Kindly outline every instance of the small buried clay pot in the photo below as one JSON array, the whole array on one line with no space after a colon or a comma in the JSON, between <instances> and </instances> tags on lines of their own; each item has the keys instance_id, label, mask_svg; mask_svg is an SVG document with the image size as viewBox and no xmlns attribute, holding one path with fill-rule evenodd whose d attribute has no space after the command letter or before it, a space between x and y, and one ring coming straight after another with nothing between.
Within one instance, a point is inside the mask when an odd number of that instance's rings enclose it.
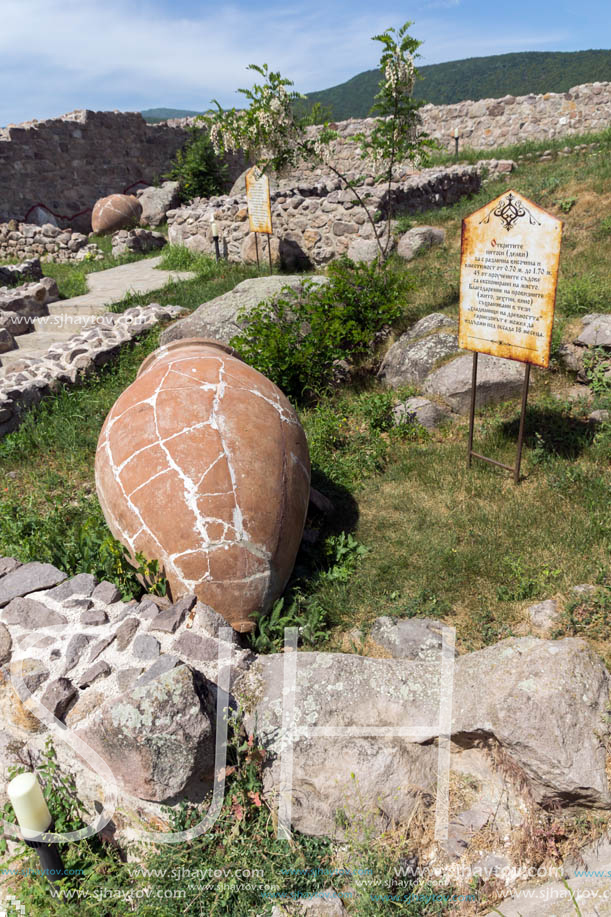
<instances>
[{"instance_id":1,"label":"small buried clay pot","mask_svg":"<svg viewBox=\"0 0 611 917\"><path fill-rule=\"evenodd\" d=\"M266 611L282 592L291 573L302 535L309 500L310 462L305 434L291 404L274 384L247 364L229 347L214 341L196 338L175 341L151 354L143 363L136 379L119 397L105 421L99 439L95 463L97 492L109 529L134 555L139 551L149 560L157 559L170 584L173 599L191 592L222 615L237 631L246 632L254 628L253 613Z\"/></svg>"}]
</instances>

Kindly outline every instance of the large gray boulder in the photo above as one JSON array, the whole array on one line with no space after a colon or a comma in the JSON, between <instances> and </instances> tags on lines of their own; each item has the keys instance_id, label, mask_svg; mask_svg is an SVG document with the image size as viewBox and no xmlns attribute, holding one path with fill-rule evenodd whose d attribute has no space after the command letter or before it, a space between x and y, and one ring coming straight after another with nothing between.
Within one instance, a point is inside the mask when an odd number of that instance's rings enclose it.
<instances>
[{"instance_id":1,"label":"large gray boulder","mask_svg":"<svg viewBox=\"0 0 611 917\"><path fill-rule=\"evenodd\" d=\"M401 236L397 244L397 254L405 260L411 260L421 251L426 250L433 245L442 244L445 240L445 232L442 228L429 226L419 226L411 229Z\"/></svg>"},{"instance_id":2,"label":"large gray boulder","mask_svg":"<svg viewBox=\"0 0 611 917\"><path fill-rule=\"evenodd\" d=\"M440 718L439 653L416 659L382 659L340 654L299 652L292 785L294 828L309 834L338 834L338 812L362 820L365 816L375 828L408 819L418 794L434 793ZM500 747L526 781L529 795L543 805L583 804L609 806L605 745L609 676L600 659L578 638L550 641L528 637L508 639L494 646L455 659L451 735L456 748L466 750L472 758L466 773L476 773L480 746ZM248 706L247 729L255 731L269 755L263 785L272 795L280 790L282 758L291 744L283 723L285 654L259 658L237 684L236 692ZM307 731L313 727L353 727L357 735L312 737ZM368 726L389 727L389 735L360 736L357 731ZM415 738L393 734L393 729L422 726L423 734Z\"/></svg>"},{"instance_id":3,"label":"large gray boulder","mask_svg":"<svg viewBox=\"0 0 611 917\"><path fill-rule=\"evenodd\" d=\"M393 418L396 425L411 421L415 421L428 430L434 430L450 416L449 410L441 407L431 400L422 397L414 396L397 405L393 409Z\"/></svg>"},{"instance_id":4,"label":"large gray boulder","mask_svg":"<svg viewBox=\"0 0 611 917\"><path fill-rule=\"evenodd\" d=\"M179 181L165 181L158 187L151 186L146 188L137 195L142 208L140 222L141 226L158 226L165 220L167 212L179 205Z\"/></svg>"},{"instance_id":5,"label":"large gray boulder","mask_svg":"<svg viewBox=\"0 0 611 917\"><path fill-rule=\"evenodd\" d=\"M459 352L456 321L441 313L431 313L416 323L391 346L385 356L378 372L378 377L389 386L395 388L408 384L420 384L433 369L439 361Z\"/></svg>"},{"instance_id":6,"label":"large gray boulder","mask_svg":"<svg viewBox=\"0 0 611 917\"><path fill-rule=\"evenodd\" d=\"M78 733L109 764L121 786L129 792L143 799L162 801L182 791L196 769L203 766L203 773L210 770L213 760L213 729L195 684L194 675L188 666L181 665L166 672L154 680L133 688L121 696L105 703Z\"/></svg>"},{"instance_id":7,"label":"large gray boulder","mask_svg":"<svg viewBox=\"0 0 611 917\"><path fill-rule=\"evenodd\" d=\"M591 348L592 347L601 347L607 349L611 349L611 314L592 313L584 316L582 320L582 328L574 343L578 346Z\"/></svg>"},{"instance_id":8,"label":"large gray boulder","mask_svg":"<svg viewBox=\"0 0 611 917\"><path fill-rule=\"evenodd\" d=\"M384 830L395 820L405 823L412 812L420 794L432 791L436 772L437 751L432 745L422 745L392 736L308 737L308 727L392 727L415 724L426 725L438 720L438 692L435 663L418 663L402 660L369 658L355 655L305 652L297 656L299 672L295 710L296 740L293 759L293 827L302 832L315 835L341 835L343 813L350 818L365 817L375 831ZM264 772L264 789L273 796L281 788L281 760L288 747L287 737L282 727L284 655L260 656L234 690L238 697L248 698L258 694L259 701L246 720L247 730L255 732L267 751L270 763Z\"/></svg>"},{"instance_id":9,"label":"large gray boulder","mask_svg":"<svg viewBox=\"0 0 611 917\"><path fill-rule=\"evenodd\" d=\"M520 395L524 379L525 366L515 361L480 354L478 359L476 407L507 400ZM423 387L424 392L440 396L456 412L462 414L468 413L470 405L472 382L472 354L463 354L430 373L424 382Z\"/></svg>"},{"instance_id":10,"label":"large gray boulder","mask_svg":"<svg viewBox=\"0 0 611 917\"><path fill-rule=\"evenodd\" d=\"M571 638L555 641L525 637L510 638L483 650L460 657L456 665L452 731L453 739L460 744L471 744L478 736L483 739L493 738L522 769L534 798L541 803L566 805L578 802L607 807L610 802L605 765L604 737L609 728L605 724L610 682L609 676L602 662L581 639Z\"/></svg>"},{"instance_id":11,"label":"large gray boulder","mask_svg":"<svg viewBox=\"0 0 611 917\"><path fill-rule=\"evenodd\" d=\"M213 338L226 344L246 326L247 321L238 321L238 313L243 309L246 315L261 302L279 295L285 286L297 290L302 289L305 279L303 275L288 275L284 276L271 276L249 279L240 283L230 291L202 305L190 315L173 324L162 333L160 340L162 345L184 338L197 337ZM321 276L314 276L306 278L313 283L320 285L328 282L326 278Z\"/></svg>"}]
</instances>

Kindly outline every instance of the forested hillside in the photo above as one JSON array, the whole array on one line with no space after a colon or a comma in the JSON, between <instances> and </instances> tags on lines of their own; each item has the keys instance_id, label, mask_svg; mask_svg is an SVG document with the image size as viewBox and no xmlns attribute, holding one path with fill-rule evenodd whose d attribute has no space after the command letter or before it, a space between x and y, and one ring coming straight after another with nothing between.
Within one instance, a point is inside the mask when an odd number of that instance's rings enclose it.
<instances>
[{"instance_id":1,"label":"forested hillside","mask_svg":"<svg viewBox=\"0 0 611 917\"><path fill-rule=\"evenodd\" d=\"M523 52L468 59L419 67L422 79L416 83L415 97L434 104L448 104L468 99L495 98L510 94L518 96L530 93L563 92L576 85L597 81L611 81L611 50L590 50L573 52ZM325 90L309 93L304 108L319 103L334 120L341 120L352 117L365 117L369 114L381 77L378 69L361 73L344 83Z\"/></svg>"},{"instance_id":2,"label":"forested hillside","mask_svg":"<svg viewBox=\"0 0 611 917\"><path fill-rule=\"evenodd\" d=\"M434 104L448 104L468 99L495 98L509 94L518 96L530 93L563 92L578 84L599 81L611 81L611 50L588 50L572 52L523 52L467 59L419 67L422 78L416 85L415 97ZM299 110L303 113L319 102L323 118L341 120L353 117L367 117L373 104L380 77L379 69L360 73L344 83L324 90L308 93L307 100L299 104ZM144 119L152 123L171 118L195 115L197 111L166 108L154 108L142 112Z\"/></svg>"}]
</instances>

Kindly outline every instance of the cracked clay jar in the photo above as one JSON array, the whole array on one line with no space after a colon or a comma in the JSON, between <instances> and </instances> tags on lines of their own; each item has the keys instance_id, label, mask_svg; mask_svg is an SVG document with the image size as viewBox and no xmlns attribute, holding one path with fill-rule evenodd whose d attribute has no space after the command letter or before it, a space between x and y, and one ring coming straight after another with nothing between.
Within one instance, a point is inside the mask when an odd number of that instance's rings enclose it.
<instances>
[{"instance_id":1,"label":"cracked clay jar","mask_svg":"<svg viewBox=\"0 0 611 917\"><path fill-rule=\"evenodd\" d=\"M309 500L310 464L306 437L295 412L283 393L268 379L242 361L233 349L215 341L193 338L173 342L155 351L144 361L134 382L122 393L107 416L99 438L95 463L96 489L106 520L113 535L128 548L132 558L140 551L148 560L157 560L170 585L172 600L191 592L221 615L240 633L254 629L253 613L267 611L283 590L290 575L301 540Z\"/></svg>"}]
</instances>

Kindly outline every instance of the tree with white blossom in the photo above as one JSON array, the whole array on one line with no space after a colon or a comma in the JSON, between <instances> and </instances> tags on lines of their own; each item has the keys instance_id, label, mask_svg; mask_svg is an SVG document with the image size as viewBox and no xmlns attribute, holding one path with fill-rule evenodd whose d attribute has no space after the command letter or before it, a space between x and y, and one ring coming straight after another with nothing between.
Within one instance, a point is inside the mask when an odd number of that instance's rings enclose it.
<instances>
[{"instance_id":1,"label":"tree with white blossom","mask_svg":"<svg viewBox=\"0 0 611 917\"><path fill-rule=\"evenodd\" d=\"M327 122L314 133L307 130L312 121L311 117L296 117L294 109L295 100L304 98L289 88L294 84L266 66L250 65L264 80L261 84L255 83L251 89L238 89L249 102L248 108L225 110L215 101L216 109L205 116L211 141L217 154L242 151L263 170L277 171L301 161L317 166L323 165L337 176L346 187L351 189L357 202L362 206L369 221L382 259L389 253L391 238L392 186L396 164L410 160L420 166L426 162L429 148L436 144L419 129L418 109L422 103L415 101L412 95L414 83L418 75L413 60L421 43L410 36L408 30L412 23L407 22L399 30L389 29L371 40L382 42L383 48L380 63L382 78L372 111L378 116L371 132L356 135L351 139L359 145L362 158L375 164L378 180L387 184L387 228L382 238L379 234L375 215L367 204L365 192L357 187L358 183L339 171L333 158L333 142L340 136Z\"/></svg>"}]
</instances>

